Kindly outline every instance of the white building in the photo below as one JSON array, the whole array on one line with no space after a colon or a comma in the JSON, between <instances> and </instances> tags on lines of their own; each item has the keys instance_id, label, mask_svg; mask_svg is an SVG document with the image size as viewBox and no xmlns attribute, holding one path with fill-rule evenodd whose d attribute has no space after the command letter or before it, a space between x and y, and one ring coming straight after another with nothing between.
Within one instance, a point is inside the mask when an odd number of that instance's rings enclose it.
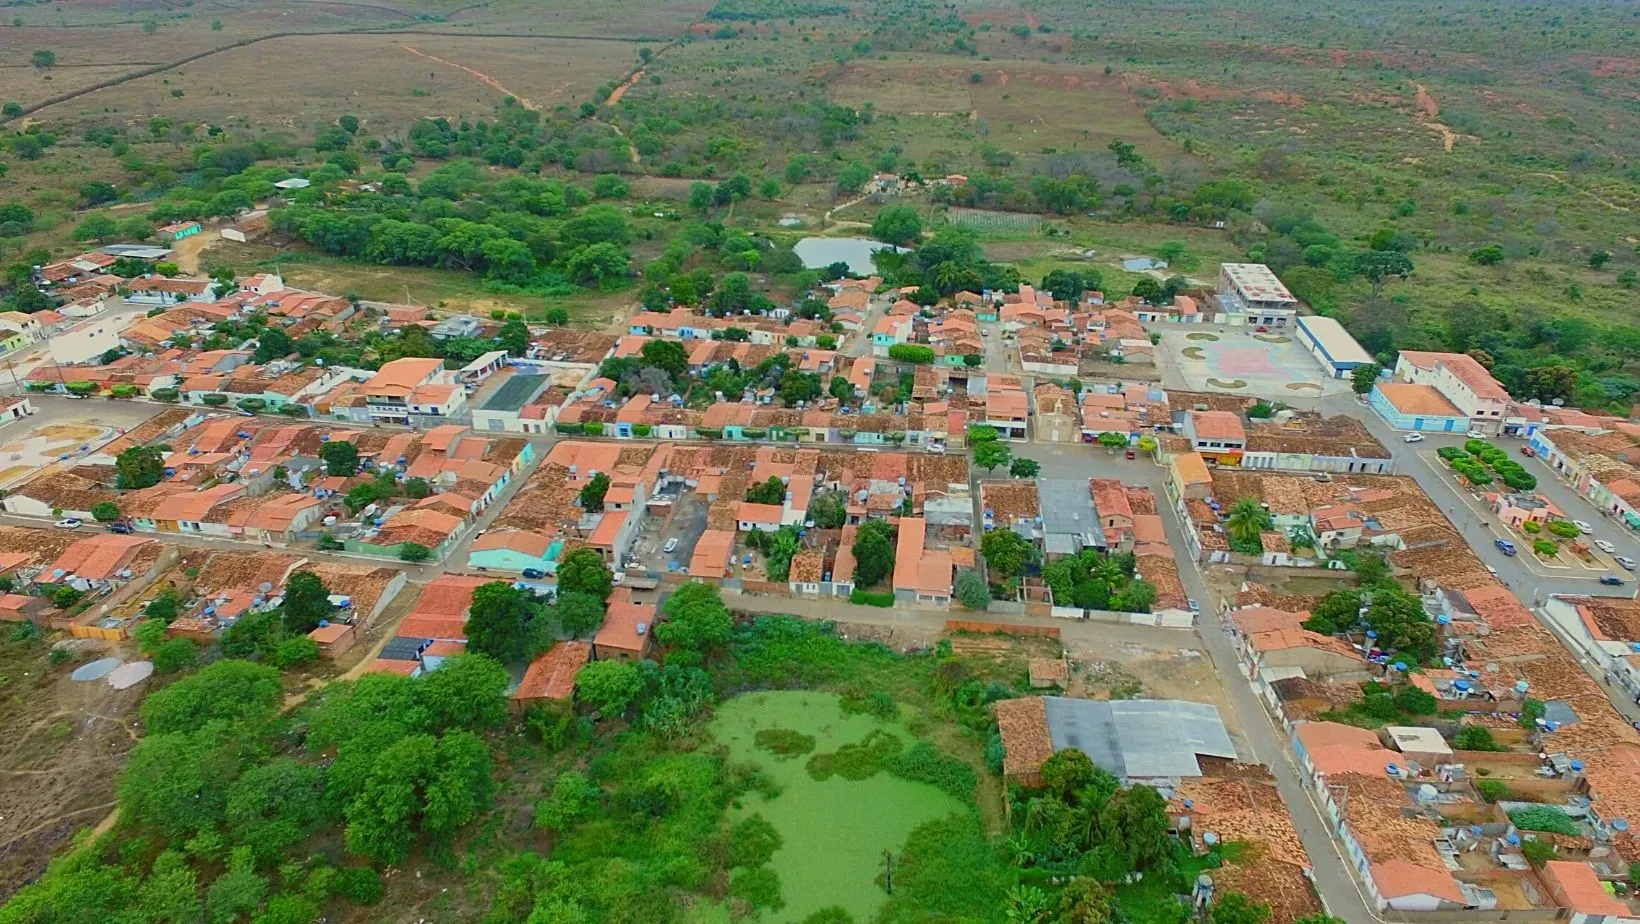
<instances>
[{"instance_id":1,"label":"white building","mask_svg":"<svg viewBox=\"0 0 1640 924\"><path fill-rule=\"evenodd\" d=\"M1349 378L1356 368L1375 364L1375 360L1344 328L1336 319L1322 316L1305 316L1297 319L1297 338L1310 352L1332 378Z\"/></svg>"},{"instance_id":2,"label":"white building","mask_svg":"<svg viewBox=\"0 0 1640 924\"><path fill-rule=\"evenodd\" d=\"M1498 433L1512 401L1504 387L1476 360L1467 354L1438 352L1402 351L1394 371L1396 378L1411 383L1431 386L1462 413L1470 418L1471 427L1492 434Z\"/></svg>"},{"instance_id":3,"label":"white building","mask_svg":"<svg viewBox=\"0 0 1640 924\"><path fill-rule=\"evenodd\" d=\"M1286 327L1297 314L1298 302L1270 268L1263 264L1225 263L1220 266L1217 294L1221 309L1226 316L1223 322L1233 325L1262 326L1277 328Z\"/></svg>"},{"instance_id":4,"label":"white building","mask_svg":"<svg viewBox=\"0 0 1640 924\"><path fill-rule=\"evenodd\" d=\"M121 333L137 316L126 314L97 317L52 335L48 340L48 348L53 361L61 365L85 363L121 345Z\"/></svg>"}]
</instances>

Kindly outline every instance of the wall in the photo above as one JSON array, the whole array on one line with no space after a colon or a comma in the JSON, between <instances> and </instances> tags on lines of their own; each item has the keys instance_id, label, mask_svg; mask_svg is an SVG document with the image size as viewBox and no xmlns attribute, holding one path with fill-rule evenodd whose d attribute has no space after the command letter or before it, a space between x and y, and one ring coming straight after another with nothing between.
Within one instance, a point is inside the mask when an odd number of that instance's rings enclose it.
<instances>
[{"instance_id":1,"label":"wall","mask_svg":"<svg viewBox=\"0 0 1640 924\"><path fill-rule=\"evenodd\" d=\"M1057 639L1061 637L1060 628L1052 626L1036 626L1002 623L947 619L945 623L945 631L949 632L964 631L988 634L1004 634L1029 637L1045 637Z\"/></svg>"}]
</instances>

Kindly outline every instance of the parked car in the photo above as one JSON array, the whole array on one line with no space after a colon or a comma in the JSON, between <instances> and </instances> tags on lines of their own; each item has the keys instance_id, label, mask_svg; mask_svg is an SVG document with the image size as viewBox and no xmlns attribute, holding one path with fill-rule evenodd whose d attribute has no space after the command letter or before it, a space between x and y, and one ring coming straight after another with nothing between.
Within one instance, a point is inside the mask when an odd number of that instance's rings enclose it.
<instances>
[{"instance_id":1,"label":"parked car","mask_svg":"<svg viewBox=\"0 0 1640 924\"><path fill-rule=\"evenodd\" d=\"M1577 520L1572 520L1572 523L1584 534L1592 533L1592 526L1585 521Z\"/></svg>"},{"instance_id":2,"label":"parked car","mask_svg":"<svg viewBox=\"0 0 1640 924\"><path fill-rule=\"evenodd\" d=\"M55 522L55 528L68 529L79 529L82 525L82 521L77 518L65 518Z\"/></svg>"},{"instance_id":3,"label":"parked car","mask_svg":"<svg viewBox=\"0 0 1640 924\"><path fill-rule=\"evenodd\" d=\"M1494 543L1497 548L1507 556L1513 556L1517 554L1517 550L1515 546L1511 541L1503 539L1496 539Z\"/></svg>"},{"instance_id":4,"label":"parked car","mask_svg":"<svg viewBox=\"0 0 1640 924\"><path fill-rule=\"evenodd\" d=\"M107 528L109 532L120 534L130 534L134 532L133 526L129 523L117 521L109 524Z\"/></svg>"},{"instance_id":5,"label":"parked car","mask_svg":"<svg viewBox=\"0 0 1640 924\"><path fill-rule=\"evenodd\" d=\"M1612 574L1601 575L1599 581L1602 585L1613 586L1622 586L1626 583L1622 578Z\"/></svg>"},{"instance_id":6,"label":"parked car","mask_svg":"<svg viewBox=\"0 0 1640 924\"><path fill-rule=\"evenodd\" d=\"M947 450L944 444L938 443L927 443L924 448L924 452L930 454L945 454Z\"/></svg>"},{"instance_id":7,"label":"parked car","mask_svg":"<svg viewBox=\"0 0 1640 924\"><path fill-rule=\"evenodd\" d=\"M1132 460L1136 458L1136 454L1134 449L1130 448L1125 451L1125 459Z\"/></svg>"},{"instance_id":8,"label":"parked car","mask_svg":"<svg viewBox=\"0 0 1640 924\"><path fill-rule=\"evenodd\" d=\"M1200 605L1193 599L1187 599L1187 604L1189 609L1192 613L1199 614L1200 612Z\"/></svg>"},{"instance_id":9,"label":"parked car","mask_svg":"<svg viewBox=\"0 0 1640 924\"><path fill-rule=\"evenodd\" d=\"M663 547L663 553L668 554L672 553L679 546L679 540L676 536L667 540Z\"/></svg>"},{"instance_id":10,"label":"parked car","mask_svg":"<svg viewBox=\"0 0 1640 924\"><path fill-rule=\"evenodd\" d=\"M1524 445L1520 447L1520 454L1526 457L1535 457L1535 450L1529 445Z\"/></svg>"},{"instance_id":11,"label":"parked car","mask_svg":"<svg viewBox=\"0 0 1640 924\"><path fill-rule=\"evenodd\" d=\"M533 568L525 568L522 572L522 576L527 579L536 580L542 579L546 576L544 570Z\"/></svg>"},{"instance_id":12,"label":"parked car","mask_svg":"<svg viewBox=\"0 0 1640 924\"><path fill-rule=\"evenodd\" d=\"M1415 443L1424 441L1424 436L1420 433L1410 433L1403 436L1403 443Z\"/></svg>"},{"instance_id":13,"label":"parked car","mask_svg":"<svg viewBox=\"0 0 1640 924\"><path fill-rule=\"evenodd\" d=\"M1603 539L1594 539L1593 544L1602 551L1608 554L1615 554L1615 547L1610 541Z\"/></svg>"},{"instance_id":14,"label":"parked car","mask_svg":"<svg viewBox=\"0 0 1640 924\"><path fill-rule=\"evenodd\" d=\"M1632 571L1636 569L1637 565L1634 559L1624 556L1615 556L1614 561L1626 570Z\"/></svg>"}]
</instances>

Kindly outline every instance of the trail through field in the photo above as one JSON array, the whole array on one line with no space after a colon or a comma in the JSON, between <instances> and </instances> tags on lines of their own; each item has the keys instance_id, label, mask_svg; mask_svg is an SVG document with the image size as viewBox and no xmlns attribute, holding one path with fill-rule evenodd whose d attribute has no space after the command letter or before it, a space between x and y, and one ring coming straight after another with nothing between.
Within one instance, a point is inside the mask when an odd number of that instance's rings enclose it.
<instances>
[{"instance_id":1,"label":"trail through field","mask_svg":"<svg viewBox=\"0 0 1640 924\"><path fill-rule=\"evenodd\" d=\"M468 66L449 61L424 52L412 46L400 42L400 47L412 54L468 73L480 82L514 99L525 109L535 111L537 107L527 98L508 89L493 77Z\"/></svg>"},{"instance_id":2,"label":"trail through field","mask_svg":"<svg viewBox=\"0 0 1640 924\"><path fill-rule=\"evenodd\" d=\"M1443 148L1447 153L1452 151L1458 136L1450 128L1439 122L1440 109L1438 104L1422 84L1415 84L1416 90L1415 103L1428 119L1420 123L1425 127L1437 132L1441 135Z\"/></svg>"},{"instance_id":3,"label":"trail through field","mask_svg":"<svg viewBox=\"0 0 1640 924\"><path fill-rule=\"evenodd\" d=\"M1557 174L1546 172L1536 172L1529 175L1547 178L1566 185L1576 192L1590 198L1611 209L1626 212L1633 211L1629 207L1610 201L1593 192L1576 187Z\"/></svg>"},{"instance_id":4,"label":"trail through field","mask_svg":"<svg viewBox=\"0 0 1640 924\"><path fill-rule=\"evenodd\" d=\"M636 71L624 82L613 90L605 101L604 106L615 106L629 89L638 83L645 75L645 70L640 68Z\"/></svg>"},{"instance_id":5,"label":"trail through field","mask_svg":"<svg viewBox=\"0 0 1640 924\"><path fill-rule=\"evenodd\" d=\"M843 227L870 227L867 223L849 220L833 220L833 213L855 205L868 199L870 195L862 195L856 198L835 206L824 214L822 222Z\"/></svg>"}]
</instances>

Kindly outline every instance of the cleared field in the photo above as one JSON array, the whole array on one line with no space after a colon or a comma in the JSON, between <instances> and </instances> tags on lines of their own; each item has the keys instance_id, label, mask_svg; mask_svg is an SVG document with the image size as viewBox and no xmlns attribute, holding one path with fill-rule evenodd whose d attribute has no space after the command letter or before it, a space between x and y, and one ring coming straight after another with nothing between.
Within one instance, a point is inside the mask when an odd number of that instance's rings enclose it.
<instances>
[{"instance_id":1,"label":"cleared field","mask_svg":"<svg viewBox=\"0 0 1640 924\"><path fill-rule=\"evenodd\" d=\"M100 90L39 112L40 117L105 117L111 114L133 119L162 114L178 122L195 121L251 127L306 127L351 111L367 124L403 126L425 116L442 115L454 120L489 116L497 102L510 93L543 108L591 100L599 84L621 77L636 59L632 43L614 42L402 34L305 36L275 39L213 55L174 70Z\"/></svg>"},{"instance_id":2,"label":"cleared field","mask_svg":"<svg viewBox=\"0 0 1640 924\"><path fill-rule=\"evenodd\" d=\"M1147 156L1178 156L1179 148L1152 127L1122 81L1092 67L989 61L945 55L921 55L852 63L828 84L832 101L859 107L870 101L878 112L899 115L947 116L984 123L985 142L1023 154L1054 148L1058 152L1101 151L1116 138L1132 144Z\"/></svg>"}]
</instances>

